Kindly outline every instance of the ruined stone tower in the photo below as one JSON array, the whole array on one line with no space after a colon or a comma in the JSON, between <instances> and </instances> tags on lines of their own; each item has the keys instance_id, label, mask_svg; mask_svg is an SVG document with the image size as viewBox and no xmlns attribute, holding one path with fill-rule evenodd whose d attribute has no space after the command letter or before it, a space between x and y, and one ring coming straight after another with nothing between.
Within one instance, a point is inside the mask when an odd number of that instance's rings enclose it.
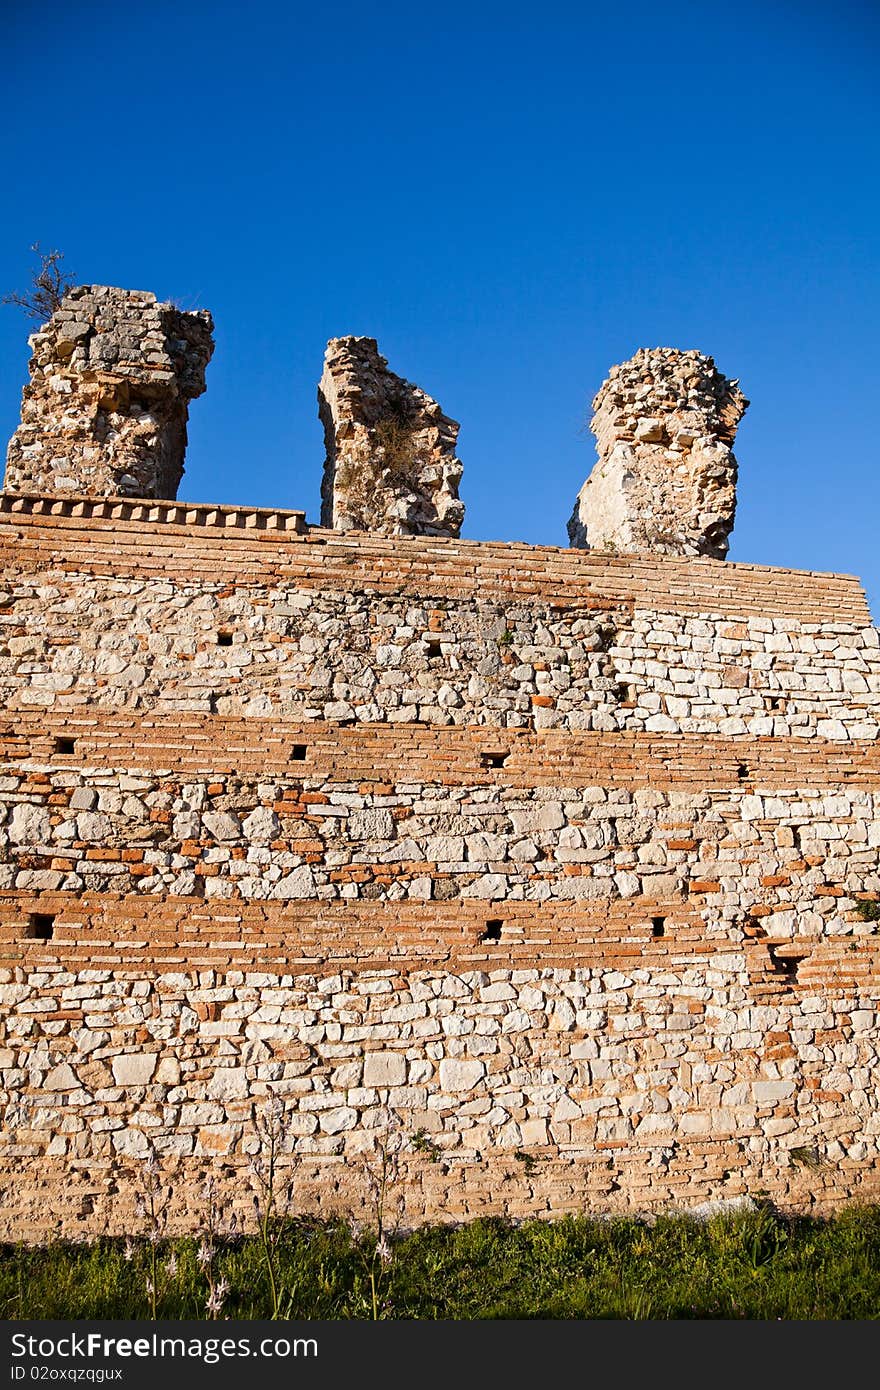
<instances>
[{"instance_id":1,"label":"ruined stone tower","mask_svg":"<svg viewBox=\"0 0 880 1390\"><path fill-rule=\"evenodd\" d=\"M212 320L208 311L183 312L169 303L157 303L153 294L102 286L80 286L71 290L48 322L31 336L30 382L24 387L21 422L9 444L4 487L9 492L174 499L183 472L189 401L205 391L205 370L213 351Z\"/></svg>"},{"instance_id":2,"label":"ruined stone tower","mask_svg":"<svg viewBox=\"0 0 880 1390\"><path fill-rule=\"evenodd\" d=\"M463 467L454 452L459 428L423 390L391 372L372 337L342 337L329 341L318 394L319 410L325 433L326 456L322 486L321 524L341 530L367 530L384 535L458 535L465 511L457 493Z\"/></svg>"},{"instance_id":3,"label":"ruined stone tower","mask_svg":"<svg viewBox=\"0 0 880 1390\"><path fill-rule=\"evenodd\" d=\"M592 428L597 440L599 459L581 490L568 529L571 546L621 552L725 558L735 515L737 466L732 450L736 429L749 404L736 382L728 380L716 368L713 359L698 352L661 348L639 350L632 359L614 367L593 401Z\"/></svg>"}]
</instances>

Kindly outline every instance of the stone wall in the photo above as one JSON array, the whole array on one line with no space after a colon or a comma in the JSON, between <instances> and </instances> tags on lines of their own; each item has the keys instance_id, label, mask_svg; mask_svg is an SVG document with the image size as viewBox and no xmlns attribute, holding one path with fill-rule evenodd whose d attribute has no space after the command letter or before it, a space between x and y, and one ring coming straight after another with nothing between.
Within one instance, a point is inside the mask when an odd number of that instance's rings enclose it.
<instances>
[{"instance_id":1,"label":"stone wall","mask_svg":"<svg viewBox=\"0 0 880 1390\"><path fill-rule=\"evenodd\" d=\"M0 785L0 889L135 893L242 900L359 900L614 901L642 896L674 906L696 896L708 912L740 925L758 911L771 935L848 932L857 898L880 891L878 801L868 787L840 786L800 765L801 786L787 786L781 773L764 778L760 762L744 769L748 781L734 787L695 791L676 787L659 767L649 787L605 786L597 782L531 787L528 773L492 784L422 780L404 766L388 742L380 785L317 770L271 780L214 774L184 780L142 766L81 768L30 760L24 767L6 763ZM879 776L876 757L861 767L864 780ZM699 756L691 749L690 783L698 782ZM650 758L652 749L639 739L632 753ZM609 738L606 756L614 763L614 741Z\"/></svg>"},{"instance_id":2,"label":"stone wall","mask_svg":"<svg viewBox=\"0 0 880 1390\"><path fill-rule=\"evenodd\" d=\"M788 1209L828 1211L847 1197L877 1198L878 1120L877 941L863 937L799 943L795 954L770 956L763 941L732 940L708 926L680 921L660 939L647 923L568 926L561 952L541 939L559 923L527 919L518 946L496 945L461 945L461 909L437 964L419 958L417 909L398 909L383 929L386 962L370 961L378 942L351 908L316 941L303 914L283 919L217 918L216 909L152 914L94 900L70 911L66 941L7 943L0 987L5 1017L0 1053L7 1099L0 1163L3 1234L131 1231L140 1160L152 1151L161 1158L171 1229L194 1229L204 1220L200 1183L210 1172L222 1202L250 1224L246 1155L257 1147L254 1120L268 1094L283 1099L290 1123L289 1153L298 1210L364 1215L362 1159L394 1124L403 1159L404 1224L485 1214L544 1215L566 1211L635 1212L729 1201L762 1192ZM333 960L333 941L360 957L354 964ZM428 931L442 935L432 909Z\"/></svg>"},{"instance_id":3,"label":"stone wall","mask_svg":"<svg viewBox=\"0 0 880 1390\"><path fill-rule=\"evenodd\" d=\"M437 403L421 389L390 371L373 338L346 337L329 340L318 393L319 411L325 434L326 456L322 486L322 525L343 530L366 530L393 536L432 535L458 536L465 509L457 494L463 468L455 453L459 425L444 414Z\"/></svg>"},{"instance_id":4,"label":"stone wall","mask_svg":"<svg viewBox=\"0 0 880 1390\"><path fill-rule=\"evenodd\" d=\"M527 600L446 596L439 588L420 601L409 595L353 592L281 581L271 585L112 578L53 568L20 580L4 592L2 625L7 641L0 653L0 692L9 708L71 709L84 706L366 723L485 725L516 728L816 736L840 741L876 738L880 724L880 648L876 629L850 624L805 624L794 619L749 617L736 622L710 613L695 615L630 607L627 603L565 604L562 596Z\"/></svg>"},{"instance_id":5,"label":"stone wall","mask_svg":"<svg viewBox=\"0 0 880 1390\"><path fill-rule=\"evenodd\" d=\"M880 946L873 905L880 897L880 644L854 580L671 557L635 558L426 538L344 536L270 514L72 500L44 504L6 496L0 509L0 1029L2 1234L16 1239L130 1228L141 1157L158 1154L175 1228L194 1229L206 1172L246 1218L245 1173L260 1105L273 1093L284 1101L301 1210L360 1212L365 1197L360 1161L389 1130L403 1150L407 1223L490 1213L653 1211L765 1193L790 1210L830 1210L855 1197L877 1199Z\"/></svg>"},{"instance_id":6,"label":"stone wall","mask_svg":"<svg viewBox=\"0 0 880 1390\"><path fill-rule=\"evenodd\" d=\"M174 498L184 469L189 401L205 391L205 370L213 352L212 319L208 311L184 312L169 303L157 303L153 294L101 286L80 286L71 290L48 322L31 336L30 380L23 390L21 423L9 443L4 487L18 493Z\"/></svg>"},{"instance_id":7,"label":"stone wall","mask_svg":"<svg viewBox=\"0 0 880 1390\"><path fill-rule=\"evenodd\" d=\"M614 367L593 402L592 430L596 436L599 459L580 492L568 527L571 545L630 552L645 552L725 558L735 517L737 465L732 449L736 429L749 403L736 382L728 380L716 368L713 359L698 352L659 348L639 350L631 360Z\"/></svg>"}]
</instances>

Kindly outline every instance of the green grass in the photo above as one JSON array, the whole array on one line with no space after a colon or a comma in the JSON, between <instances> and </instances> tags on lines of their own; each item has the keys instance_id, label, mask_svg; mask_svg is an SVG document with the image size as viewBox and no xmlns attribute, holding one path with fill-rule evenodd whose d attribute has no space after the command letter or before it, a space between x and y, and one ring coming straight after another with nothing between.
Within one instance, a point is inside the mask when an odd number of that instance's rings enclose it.
<instances>
[{"instance_id":1,"label":"green grass","mask_svg":"<svg viewBox=\"0 0 880 1390\"><path fill-rule=\"evenodd\" d=\"M785 1219L767 1207L702 1223L681 1217L661 1217L652 1224L626 1219L598 1221L579 1217L512 1225L500 1220L477 1220L459 1228L427 1227L394 1241L390 1262L382 1265L368 1236L356 1240L347 1224L288 1221L277 1246L281 1315L287 1318L370 1318L373 1314L370 1273L376 1278L380 1316L421 1319L575 1318L580 1319L871 1319L880 1315L880 1207L850 1208L833 1219ZM105 1238L92 1243L0 1247L0 1318L149 1318L145 1281L150 1257L144 1240L126 1260L123 1241ZM263 1249L253 1236L221 1242L214 1260L214 1277L229 1281L222 1318L269 1317L271 1306ZM193 1239L159 1242L162 1264L175 1252L178 1272L160 1285L159 1317L179 1319L204 1318L208 1288Z\"/></svg>"}]
</instances>

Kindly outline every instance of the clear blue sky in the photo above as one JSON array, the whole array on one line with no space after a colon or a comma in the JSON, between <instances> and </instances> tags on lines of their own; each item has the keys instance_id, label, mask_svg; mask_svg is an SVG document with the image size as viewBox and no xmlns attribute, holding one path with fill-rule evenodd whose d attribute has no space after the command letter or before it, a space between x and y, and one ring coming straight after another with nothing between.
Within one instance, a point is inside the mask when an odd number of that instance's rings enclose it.
<instances>
[{"instance_id":1,"label":"clear blue sky","mask_svg":"<svg viewBox=\"0 0 880 1390\"><path fill-rule=\"evenodd\" d=\"M49 3L3 7L3 216L0 220L0 277L4 290L27 284L30 242L61 248L78 280L145 289L215 313L217 345L205 395L191 407L189 456L180 495L188 499L301 507L316 522L323 448L314 395L327 337L350 333L375 335L392 368L423 386L459 421L467 536L566 545L565 520L596 455L584 420L608 368L644 345L702 349L742 385L752 404L738 435L740 502L730 559L860 574L880 616L878 283L880 6L867 0L745 0L737 5L630 0L630 4L414 3L150 3ZM8 307L0 311L0 437L13 433L27 358L25 319Z\"/></svg>"}]
</instances>

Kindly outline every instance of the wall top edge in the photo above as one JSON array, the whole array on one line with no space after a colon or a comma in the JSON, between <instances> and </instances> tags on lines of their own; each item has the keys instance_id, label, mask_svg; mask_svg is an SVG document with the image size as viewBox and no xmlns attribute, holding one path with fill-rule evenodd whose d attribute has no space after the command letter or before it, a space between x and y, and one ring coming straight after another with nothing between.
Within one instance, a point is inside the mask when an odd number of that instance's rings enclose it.
<instances>
[{"instance_id":1,"label":"wall top edge","mask_svg":"<svg viewBox=\"0 0 880 1390\"><path fill-rule=\"evenodd\" d=\"M120 520L130 522L164 523L182 526L205 526L220 529L234 528L266 530L304 534L308 528L302 511L217 504L194 503L163 499L110 496L97 498L74 494L62 496L5 492L0 492L0 514L104 520Z\"/></svg>"},{"instance_id":2,"label":"wall top edge","mask_svg":"<svg viewBox=\"0 0 880 1390\"><path fill-rule=\"evenodd\" d=\"M0 491L0 514L103 521L114 520L214 528L277 531L321 545L336 545L365 550L440 550L447 555L477 555L492 549L537 556L563 556L577 567L625 571L647 567L669 573L794 575L819 580L837 580L849 585L861 585L858 575L829 570L799 570L773 564L755 564L741 560L714 560L707 556L669 556L651 552L621 554L607 550L586 550L554 545L535 545L531 542L468 539L427 535L415 537L382 537L367 531L334 531L309 523L304 512L276 507L231 506L227 503L189 502L160 498L127 498L120 496L91 497L74 493L68 495Z\"/></svg>"}]
</instances>

